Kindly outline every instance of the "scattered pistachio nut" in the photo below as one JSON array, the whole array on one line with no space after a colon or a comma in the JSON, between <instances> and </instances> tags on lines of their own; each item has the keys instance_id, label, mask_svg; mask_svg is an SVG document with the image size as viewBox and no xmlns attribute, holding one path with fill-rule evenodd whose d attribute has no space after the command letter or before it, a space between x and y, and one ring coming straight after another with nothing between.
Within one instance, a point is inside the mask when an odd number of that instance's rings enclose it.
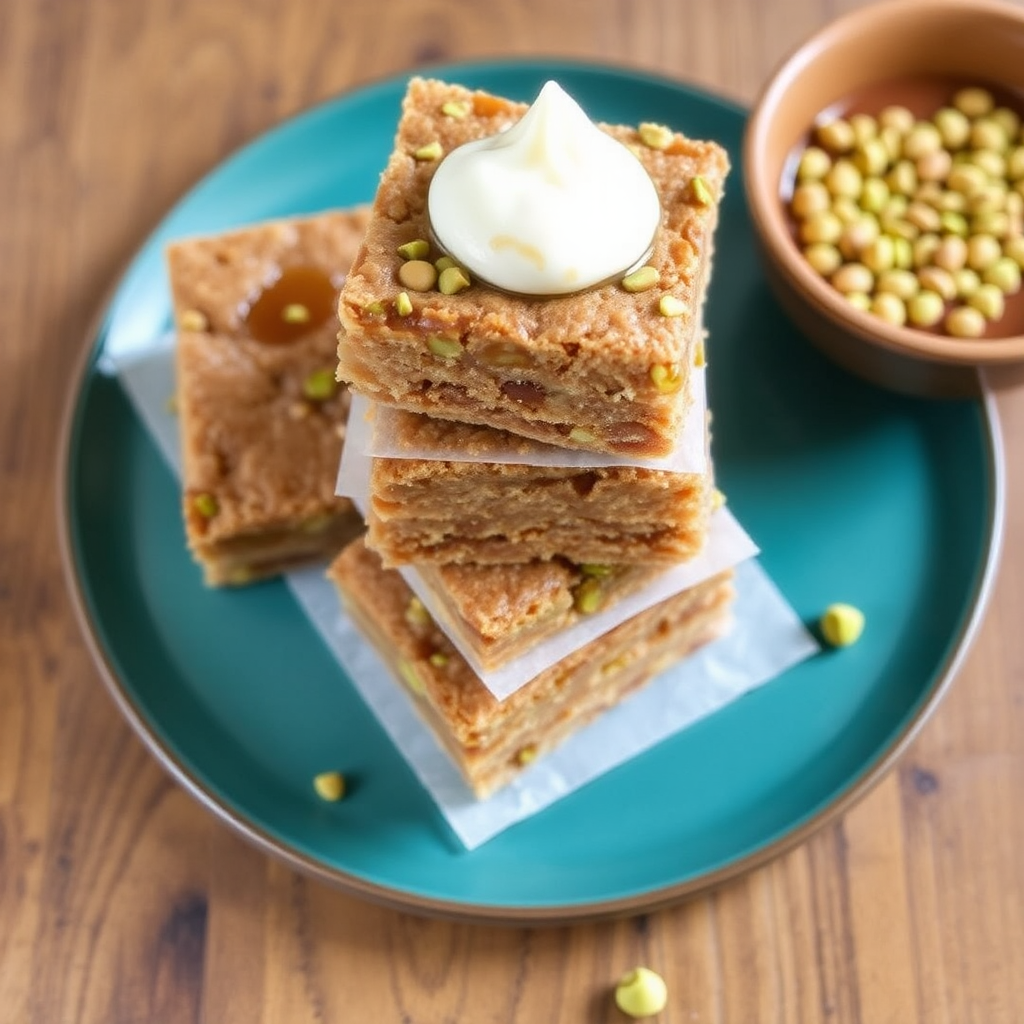
<instances>
[{"instance_id":1,"label":"scattered pistachio nut","mask_svg":"<svg viewBox=\"0 0 1024 1024\"><path fill-rule=\"evenodd\" d=\"M303 382L303 394L312 401L326 401L333 396L337 388L337 383L333 369L323 368L310 372Z\"/></svg>"},{"instance_id":2,"label":"scattered pistachio nut","mask_svg":"<svg viewBox=\"0 0 1024 1024\"><path fill-rule=\"evenodd\" d=\"M385 314L385 306L384 301L376 300L363 305L363 312L371 316L379 316Z\"/></svg>"},{"instance_id":3,"label":"scattered pistachio nut","mask_svg":"<svg viewBox=\"0 0 1024 1024\"><path fill-rule=\"evenodd\" d=\"M413 311L413 305L407 292L402 291L398 293L394 302L394 307L397 314L401 316L409 316Z\"/></svg>"},{"instance_id":4,"label":"scattered pistachio nut","mask_svg":"<svg viewBox=\"0 0 1024 1024\"><path fill-rule=\"evenodd\" d=\"M663 150L667 149L673 140L673 131L665 125L649 122L643 122L638 126L638 131L641 142L650 149Z\"/></svg>"},{"instance_id":5,"label":"scattered pistachio nut","mask_svg":"<svg viewBox=\"0 0 1024 1024\"><path fill-rule=\"evenodd\" d=\"M458 120L464 119L470 113L470 107L468 103L457 101L447 101L442 105L441 110L442 114L448 117Z\"/></svg>"},{"instance_id":6,"label":"scattered pistachio nut","mask_svg":"<svg viewBox=\"0 0 1024 1024\"><path fill-rule=\"evenodd\" d=\"M402 244L398 246L397 251L400 256L405 260L422 260L429 255L430 247L430 243L426 240L421 238L417 238Z\"/></svg>"},{"instance_id":7,"label":"scattered pistachio nut","mask_svg":"<svg viewBox=\"0 0 1024 1024\"><path fill-rule=\"evenodd\" d=\"M686 311L686 306L684 302L678 298L670 294L665 294L660 297L658 308L661 315L667 317L677 317L683 315Z\"/></svg>"},{"instance_id":8,"label":"scattered pistachio nut","mask_svg":"<svg viewBox=\"0 0 1024 1024\"><path fill-rule=\"evenodd\" d=\"M448 654L439 651L435 651L428 656L429 663L436 668L443 668L448 664L450 659Z\"/></svg>"},{"instance_id":9,"label":"scattered pistachio nut","mask_svg":"<svg viewBox=\"0 0 1024 1024\"><path fill-rule=\"evenodd\" d=\"M443 155L443 149L439 141L435 140L427 144L416 149L413 154L414 158L418 161L424 162L428 162L440 160Z\"/></svg>"},{"instance_id":10,"label":"scattered pistachio nut","mask_svg":"<svg viewBox=\"0 0 1024 1024\"><path fill-rule=\"evenodd\" d=\"M584 576L603 578L610 576L613 571L613 566L605 564L595 563L583 563L579 567Z\"/></svg>"},{"instance_id":11,"label":"scattered pistachio nut","mask_svg":"<svg viewBox=\"0 0 1024 1024\"><path fill-rule=\"evenodd\" d=\"M667 987L662 977L651 969L644 967L637 967L622 976L616 986L615 993L615 1001L618 1008L628 1016L639 1019L660 1014L667 1004Z\"/></svg>"},{"instance_id":12,"label":"scattered pistachio nut","mask_svg":"<svg viewBox=\"0 0 1024 1024\"><path fill-rule=\"evenodd\" d=\"M317 774L313 780L313 786L318 796L326 802L336 802L341 800L345 794L346 789L344 776L335 770Z\"/></svg>"},{"instance_id":13,"label":"scattered pistachio nut","mask_svg":"<svg viewBox=\"0 0 1024 1024\"><path fill-rule=\"evenodd\" d=\"M458 266L457 262L451 257L447 255L443 255L434 261L434 266L438 273L440 274L447 269Z\"/></svg>"},{"instance_id":14,"label":"scattered pistachio nut","mask_svg":"<svg viewBox=\"0 0 1024 1024\"><path fill-rule=\"evenodd\" d=\"M656 267L649 265L645 265L626 275L621 282L623 289L631 293L639 293L650 289L656 286L660 279L660 273Z\"/></svg>"},{"instance_id":15,"label":"scattered pistachio nut","mask_svg":"<svg viewBox=\"0 0 1024 1024\"><path fill-rule=\"evenodd\" d=\"M864 613L854 606L846 603L833 603L827 607L819 622L821 632L827 643L834 647L845 647L854 643L861 637L865 623Z\"/></svg>"}]
</instances>

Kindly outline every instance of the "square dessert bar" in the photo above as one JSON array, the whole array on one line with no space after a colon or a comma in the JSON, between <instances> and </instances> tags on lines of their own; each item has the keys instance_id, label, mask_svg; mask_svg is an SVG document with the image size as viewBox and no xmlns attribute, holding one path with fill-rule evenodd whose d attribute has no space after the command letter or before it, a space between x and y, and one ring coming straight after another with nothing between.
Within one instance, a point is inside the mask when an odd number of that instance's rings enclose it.
<instances>
[{"instance_id":1,"label":"square dessert bar","mask_svg":"<svg viewBox=\"0 0 1024 1024\"><path fill-rule=\"evenodd\" d=\"M368 513L368 542L388 567L410 563L516 563L559 556L577 563L675 563L695 556L705 541L714 493L711 473L680 473L632 467L575 468L478 461L448 461L376 457L372 464ZM397 444L411 449L442 448L484 454L513 441L505 432L402 412L392 418Z\"/></svg>"},{"instance_id":2,"label":"square dessert bar","mask_svg":"<svg viewBox=\"0 0 1024 1024\"><path fill-rule=\"evenodd\" d=\"M360 539L345 549L328 571L351 615L409 691L417 709L478 797L485 797L513 779L527 765L547 753L582 726L644 684L670 665L723 633L733 592L729 574L720 575L647 610L565 658L502 702L493 697L430 619L410 614L411 594L398 572L385 569Z\"/></svg>"},{"instance_id":3,"label":"square dessert bar","mask_svg":"<svg viewBox=\"0 0 1024 1024\"><path fill-rule=\"evenodd\" d=\"M416 567L437 605L447 631L467 646L485 672L492 672L591 615L607 609L654 581L664 568L648 564L622 564L578 565L561 560L487 566L475 564Z\"/></svg>"},{"instance_id":4,"label":"square dessert bar","mask_svg":"<svg viewBox=\"0 0 1024 1024\"><path fill-rule=\"evenodd\" d=\"M712 238L729 159L720 146L674 134L659 150L644 145L636 127L601 126L612 136L633 148L661 195L662 220L648 263L658 269L660 280L655 289L630 294L616 281L578 293L555 297L519 297L476 283L455 294L408 291L411 309L403 316L394 304L399 291L400 246L417 239L431 239L426 193L438 161L419 158L436 143L443 154L466 142L491 135L517 122L527 106L436 81L413 79L404 101L394 150L382 176L367 233L341 295L338 375L355 390L383 403L452 420L488 425L557 445L604 452L662 456L673 450L688 401L687 377L701 345L701 307L711 262ZM663 294L682 301L682 315L664 316L658 309ZM435 260L443 254L435 248L428 257Z\"/></svg>"},{"instance_id":5,"label":"square dessert bar","mask_svg":"<svg viewBox=\"0 0 1024 1024\"><path fill-rule=\"evenodd\" d=\"M350 397L334 378L337 293L368 221L366 209L254 226L213 237L184 240L170 245L166 253L177 329L176 394L182 453L183 506L187 543L210 585L243 584L321 557L333 557L362 526L349 500L335 497L334 488Z\"/></svg>"}]
</instances>

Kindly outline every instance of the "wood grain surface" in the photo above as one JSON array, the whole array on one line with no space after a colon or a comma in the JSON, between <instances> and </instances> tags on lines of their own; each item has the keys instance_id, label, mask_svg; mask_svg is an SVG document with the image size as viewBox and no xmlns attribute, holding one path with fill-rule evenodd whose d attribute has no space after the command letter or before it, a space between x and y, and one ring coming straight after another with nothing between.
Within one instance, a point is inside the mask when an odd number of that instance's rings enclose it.
<instances>
[{"instance_id":1,"label":"wood grain surface","mask_svg":"<svg viewBox=\"0 0 1024 1024\"><path fill-rule=\"evenodd\" d=\"M856 0L238 0L4 0L0 5L0 1021L4 1024L270 1024L320 1022L615 1022L609 987L622 971L641 961L664 973L671 993L663 1022L902 1024L1010 1024L1024 1017L1024 392L1000 395L1009 471L1009 503L1002 570L986 622L954 689L895 771L850 813L783 857L708 896L645 917L563 929L490 928L432 921L378 908L306 880L249 848L169 781L122 720L100 682L72 614L60 567L54 497L59 421L86 325L125 260L179 194L239 144L304 106L361 82L442 59L541 53L605 60L663 72L748 101L789 48Z\"/></svg>"}]
</instances>

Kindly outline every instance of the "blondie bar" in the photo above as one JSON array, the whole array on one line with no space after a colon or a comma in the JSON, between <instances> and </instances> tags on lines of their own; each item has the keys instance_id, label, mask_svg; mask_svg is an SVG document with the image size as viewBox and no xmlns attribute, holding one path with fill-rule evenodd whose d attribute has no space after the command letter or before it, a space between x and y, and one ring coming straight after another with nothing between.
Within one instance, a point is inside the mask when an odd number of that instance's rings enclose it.
<instances>
[{"instance_id":1,"label":"blondie bar","mask_svg":"<svg viewBox=\"0 0 1024 1024\"><path fill-rule=\"evenodd\" d=\"M437 158L461 144L500 132L523 116L525 105L437 81L412 79L404 102L394 150L380 181L368 230L341 295L338 375L356 391L381 402L443 418L491 426L553 444L603 452L661 456L673 449L685 415L688 374L701 346L700 313L711 262L713 234L729 160L721 146L670 133L651 147L635 127L601 126L612 137L633 148L657 188L663 213L648 263L658 274L657 288L630 293L618 279L575 294L542 298L509 294L476 282L455 294L410 290L398 278L403 259L398 247L432 239L426 200ZM427 262L443 256L435 245L426 255Z\"/></svg>"},{"instance_id":2,"label":"blondie bar","mask_svg":"<svg viewBox=\"0 0 1024 1024\"><path fill-rule=\"evenodd\" d=\"M710 473L679 473L630 467L575 468L480 461L438 461L426 459L373 458L368 511L369 543L388 567L410 563L516 563L559 556L577 563L679 562L695 555L704 543L714 490ZM505 446L509 435L491 428L465 425L406 412L390 418L396 447L440 448L478 453Z\"/></svg>"},{"instance_id":3,"label":"blondie bar","mask_svg":"<svg viewBox=\"0 0 1024 1024\"><path fill-rule=\"evenodd\" d=\"M729 573L717 576L638 615L570 655L501 702L488 691L433 622L416 611L412 596L398 572L384 569L379 560L360 539L347 547L332 564L328 572L354 620L409 690L419 712L479 798L489 795L606 709L613 706L665 668L721 634L725 630L732 593Z\"/></svg>"},{"instance_id":4,"label":"blondie bar","mask_svg":"<svg viewBox=\"0 0 1024 1024\"><path fill-rule=\"evenodd\" d=\"M343 440L349 395L334 379L337 295L368 220L366 209L258 225L212 237L183 240L170 245L166 253L177 329L176 398L182 449L183 507L187 542L209 585L244 584L320 557L332 557L362 526L350 502L334 495L334 482Z\"/></svg>"}]
</instances>

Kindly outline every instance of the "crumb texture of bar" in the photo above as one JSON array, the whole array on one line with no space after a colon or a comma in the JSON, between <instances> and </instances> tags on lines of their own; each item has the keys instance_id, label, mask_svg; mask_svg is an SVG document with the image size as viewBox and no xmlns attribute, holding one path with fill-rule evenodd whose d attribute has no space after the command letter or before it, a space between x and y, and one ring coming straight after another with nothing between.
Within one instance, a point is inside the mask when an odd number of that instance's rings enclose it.
<instances>
[{"instance_id":1,"label":"crumb texture of bar","mask_svg":"<svg viewBox=\"0 0 1024 1024\"><path fill-rule=\"evenodd\" d=\"M257 225L213 237L182 240L168 247L167 258L177 330L176 367L176 403L182 446L183 507L188 544L210 584L239 584L274 574L316 558L333 556L361 527L350 501L333 494L349 401L347 389L333 380L336 329L333 298L321 323L301 323L309 309L296 301L287 315L297 321L286 341L272 342L252 337L246 313L275 283L297 273L317 274L336 295L367 223L366 209Z\"/></svg>"},{"instance_id":2,"label":"crumb texture of bar","mask_svg":"<svg viewBox=\"0 0 1024 1024\"><path fill-rule=\"evenodd\" d=\"M394 150L382 177L367 233L342 292L340 306L339 375L357 391L386 404L462 422L488 425L563 447L655 456L668 454L674 446L689 401L686 382L701 339L701 312L710 266L718 209L729 161L721 146L676 135L664 151L644 147L635 127L601 125L612 136L633 148L659 190L664 214L649 263L659 271L659 285L649 291L629 293L617 281L570 296L536 298L510 295L476 283L457 293L407 291L412 309L403 316L395 307L401 262L397 247L413 240L431 238L425 203L436 161L417 159L416 152L436 141L444 152L512 125L527 106L432 80L413 79L404 102ZM658 309L663 294L681 301L683 314L665 317ZM446 117L441 108L452 103L465 105L466 117ZM693 187L695 178L702 178L707 191Z\"/></svg>"},{"instance_id":3,"label":"crumb texture of bar","mask_svg":"<svg viewBox=\"0 0 1024 1024\"><path fill-rule=\"evenodd\" d=\"M587 468L544 467L510 464L376 458L373 462L368 520L369 543L389 567L412 563L452 563L503 564L560 557L579 563L679 562L697 555L706 540L712 492L711 475L666 472L627 467Z\"/></svg>"},{"instance_id":4,"label":"crumb texture of bar","mask_svg":"<svg viewBox=\"0 0 1024 1024\"><path fill-rule=\"evenodd\" d=\"M631 619L565 658L502 702L493 697L440 630L414 603L413 595L397 572L383 568L378 557L359 539L347 547L331 565L329 573L351 615L408 690L415 706L478 797L488 796L603 711L614 705L673 663L724 632L733 595L730 573L722 574L676 596Z\"/></svg>"}]
</instances>

